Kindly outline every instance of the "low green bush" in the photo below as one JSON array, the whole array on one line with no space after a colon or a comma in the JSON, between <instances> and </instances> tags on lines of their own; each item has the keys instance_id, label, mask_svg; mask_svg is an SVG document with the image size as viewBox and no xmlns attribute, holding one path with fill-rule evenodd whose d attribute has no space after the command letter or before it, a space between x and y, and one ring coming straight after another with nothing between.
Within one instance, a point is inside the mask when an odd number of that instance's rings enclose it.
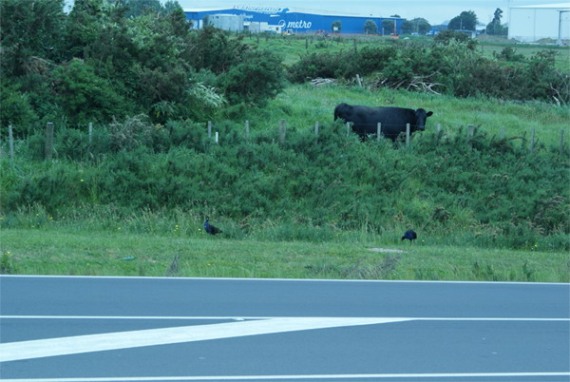
<instances>
[{"instance_id":1,"label":"low green bush","mask_svg":"<svg viewBox=\"0 0 570 382\"><path fill-rule=\"evenodd\" d=\"M39 165L11 165L8 160L2 160L2 178L0 198L3 214L7 216L26 206L40 206L53 220L66 219L71 211L99 206L115 206L126 213L186 210L197 216L223 217L233 224L233 237L254 234L285 240L328 240L338 232L359 231L381 235L414 227L427 234L489 247L569 249L570 212L570 163L568 148L561 150L536 149L533 153L524 145L478 132L472 138L464 134L438 136L436 132L425 132L416 138L411 148L385 140L360 142L354 134L347 136L345 126L339 123L323 124L319 135L308 129L289 128L282 143L277 130L253 131L246 138L242 125L229 122L216 125L223 133L223 143L217 145L207 138L206 127L179 122L157 129L149 124L149 130L132 130L134 144L125 144L108 152L79 153L81 136L63 134L63 144L57 146L56 160ZM6 219L3 224L17 225L14 219Z\"/></svg>"},{"instance_id":2,"label":"low green bush","mask_svg":"<svg viewBox=\"0 0 570 382\"><path fill-rule=\"evenodd\" d=\"M556 68L555 51L551 50L540 51L528 58L511 54L507 51L492 58L487 57L477 50L471 39L461 41L452 38L445 40L435 39L431 46L406 42L399 44L397 48L393 46L367 47L354 51L311 53L304 56L296 63L289 67L288 74L291 81L300 83L320 77L352 80L357 74L370 77L369 82L374 86L443 93L459 97L472 97L481 96L517 100L540 100L562 104L570 104L570 76Z\"/></svg>"}]
</instances>

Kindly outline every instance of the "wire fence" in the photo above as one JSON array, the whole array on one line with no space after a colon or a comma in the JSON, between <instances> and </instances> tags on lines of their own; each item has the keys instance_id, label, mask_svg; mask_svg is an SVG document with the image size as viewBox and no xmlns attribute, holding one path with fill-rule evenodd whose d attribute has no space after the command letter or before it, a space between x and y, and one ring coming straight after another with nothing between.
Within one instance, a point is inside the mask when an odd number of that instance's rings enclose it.
<instances>
[{"instance_id":1,"label":"wire fence","mask_svg":"<svg viewBox=\"0 0 570 382\"><path fill-rule=\"evenodd\" d=\"M53 122L48 122L45 127L44 146L44 156L45 160L51 160L55 151L56 136ZM207 134L208 140L215 144L221 144L221 135L212 121L207 121ZM8 131L8 156L12 162L15 158L15 140L13 130L13 126L9 124ZM281 120L278 127L277 138L280 144L285 144L287 140L288 132L286 120ZM407 123L401 134L402 142L408 148L411 144L411 137L413 132L409 123ZM530 130L530 137L528 140L528 150L533 153L536 150L538 141L535 127ZM376 126L376 133L372 133L365 137L367 139L373 139L380 141L387 138L382 134L383 125L379 122ZM565 129L561 129L559 139L558 147L561 154L565 151L566 145ZM88 123L87 136L89 145L92 144L95 130L92 123ZM467 138L473 138L476 134L478 127L473 125L469 125L466 130ZM250 121L244 121L244 137L247 141L251 136ZM318 137L321 132L321 122L315 122L313 126L314 135ZM344 123L346 130L346 135L349 136L353 133L351 122ZM437 124L435 128L436 136L441 136L443 133L443 128L441 124ZM500 128L498 136L499 139L506 139L505 128ZM4 145L0 143L0 157L6 156Z\"/></svg>"}]
</instances>

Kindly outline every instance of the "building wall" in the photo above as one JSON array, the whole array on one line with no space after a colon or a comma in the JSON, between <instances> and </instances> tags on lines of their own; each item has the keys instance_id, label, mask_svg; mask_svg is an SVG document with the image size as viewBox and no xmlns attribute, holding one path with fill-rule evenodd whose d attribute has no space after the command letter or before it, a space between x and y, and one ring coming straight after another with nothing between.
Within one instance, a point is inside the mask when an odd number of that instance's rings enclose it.
<instances>
[{"instance_id":1,"label":"building wall","mask_svg":"<svg viewBox=\"0 0 570 382\"><path fill-rule=\"evenodd\" d=\"M559 9L551 8L546 8L521 7L519 8L510 8L509 39L513 39L523 42L535 42L544 39L548 39L557 40L559 36L559 29L561 24L561 39L568 41L570 38L570 8L561 14Z\"/></svg>"},{"instance_id":2,"label":"building wall","mask_svg":"<svg viewBox=\"0 0 570 382\"><path fill-rule=\"evenodd\" d=\"M240 15L224 14L215 14L208 16L208 24L220 29L235 32L240 32L244 30L244 17Z\"/></svg>"},{"instance_id":3,"label":"building wall","mask_svg":"<svg viewBox=\"0 0 570 382\"><path fill-rule=\"evenodd\" d=\"M262 23L268 27L272 31L276 30L300 34L305 33L315 33L319 32L332 33L333 29L332 26L334 22L340 21L341 25L341 29L340 33L347 34L361 34L365 33L364 27L367 20L372 20L376 25L379 34L401 34L402 26L405 19L397 18L387 18L332 15L321 15L305 13L283 11L274 13L266 13L236 9L226 9L222 10L198 11L185 11L188 20L192 21L195 28L199 29L203 27L203 21L206 16L213 15L239 15L243 16L246 23ZM382 25L382 20L391 20L389 30L383 30Z\"/></svg>"}]
</instances>

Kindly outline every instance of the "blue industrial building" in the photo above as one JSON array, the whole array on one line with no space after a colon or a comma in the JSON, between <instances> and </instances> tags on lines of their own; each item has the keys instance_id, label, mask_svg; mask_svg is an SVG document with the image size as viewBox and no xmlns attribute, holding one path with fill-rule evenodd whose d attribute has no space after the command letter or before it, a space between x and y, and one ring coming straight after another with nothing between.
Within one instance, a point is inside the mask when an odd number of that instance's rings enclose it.
<instances>
[{"instance_id":1,"label":"blue industrial building","mask_svg":"<svg viewBox=\"0 0 570 382\"><path fill-rule=\"evenodd\" d=\"M189 10L185 11L187 19L192 22L194 28L200 29L206 25L212 25L221 29L237 31L288 33L301 34L330 33L353 34L364 34L368 32L364 26L372 21L376 26L376 33L386 35L401 34L404 19L393 17L385 18L370 16L349 16L334 14L316 14L291 11L287 8L273 10L269 9L250 9L233 8L229 9L205 10Z\"/></svg>"}]
</instances>

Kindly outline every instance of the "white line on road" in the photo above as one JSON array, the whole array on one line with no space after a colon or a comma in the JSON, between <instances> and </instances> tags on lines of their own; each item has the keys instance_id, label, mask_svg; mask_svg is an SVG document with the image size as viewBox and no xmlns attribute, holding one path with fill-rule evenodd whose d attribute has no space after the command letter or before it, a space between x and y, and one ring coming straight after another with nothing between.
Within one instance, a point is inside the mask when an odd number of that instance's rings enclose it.
<instances>
[{"instance_id":1,"label":"white line on road","mask_svg":"<svg viewBox=\"0 0 570 382\"><path fill-rule=\"evenodd\" d=\"M0 344L0 362L4 362L29 359L113 350L199 341L299 331L354 326L380 324L405 321L407 319L395 318L333 318L329 317L297 318L289 318L276 318L205 325L197 325L169 328L142 330L46 339L15 342Z\"/></svg>"},{"instance_id":2,"label":"white line on road","mask_svg":"<svg viewBox=\"0 0 570 382\"><path fill-rule=\"evenodd\" d=\"M302 319L306 318L313 319L326 319L330 318L343 319L358 319L358 317L316 317L274 316L90 316L68 315L0 315L0 320L5 319L11 319L18 320L23 319L52 320L221 320L232 321L255 320L265 320L281 318L296 319ZM563 318L535 317L437 317L366 317L372 319L385 319L401 321L499 321L509 321L556 322L570 322L570 317Z\"/></svg>"},{"instance_id":3,"label":"white line on road","mask_svg":"<svg viewBox=\"0 0 570 382\"><path fill-rule=\"evenodd\" d=\"M412 379L416 380L437 378L441 379L454 378L452 379L485 378L505 379L522 378L553 377L565 377L570 376L570 372L514 372L492 373L407 373L375 374L319 374L297 375L263 375L241 376L200 376L126 377L80 378L46 378L26 379L26 381L35 382L129 382L162 381L168 382L175 381L257 381L261 380L265 381L278 380L339 380L348 379L352 380L357 379ZM3 382L22 382L22 379L2 379Z\"/></svg>"},{"instance_id":4,"label":"white line on road","mask_svg":"<svg viewBox=\"0 0 570 382\"><path fill-rule=\"evenodd\" d=\"M339 283L347 284L350 283L395 284L460 284L487 285L540 286L564 286L570 288L570 284L563 282L531 282L509 281L458 281L436 280L379 280L357 279L321 279L299 278L252 278L238 277L234 278L226 277L169 277L139 276L86 276L82 275L78 276L60 275L0 275L0 279L4 278L9 279L23 279L27 278L42 279L86 279L103 280L107 279L116 280L150 280L183 282L194 281L223 281L234 282L238 281L269 283Z\"/></svg>"}]
</instances>

